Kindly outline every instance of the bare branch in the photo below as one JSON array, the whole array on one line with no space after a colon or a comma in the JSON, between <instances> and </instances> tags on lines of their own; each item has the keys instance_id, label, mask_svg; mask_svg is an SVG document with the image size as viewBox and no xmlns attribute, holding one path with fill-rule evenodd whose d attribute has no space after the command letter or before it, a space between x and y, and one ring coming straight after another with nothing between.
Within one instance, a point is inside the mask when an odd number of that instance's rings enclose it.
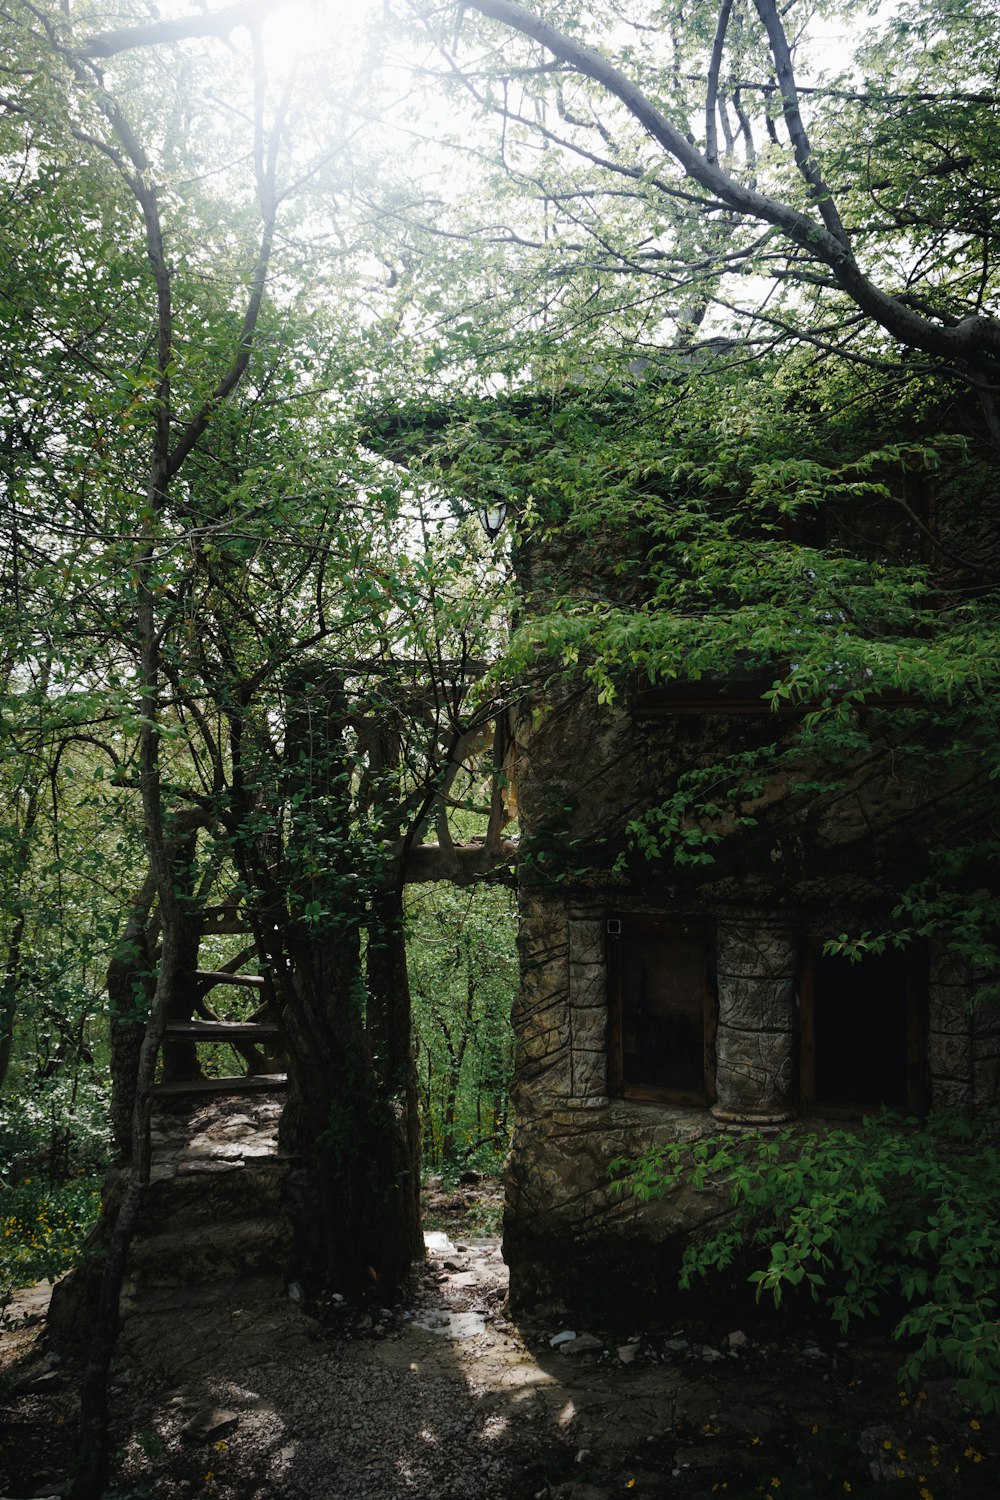
<instances>
[{"instance_id":1,"label":"bare branch","mask_svg":"<svg viewBox=\"0 0 1000 1500\"><path fill-rule=\"evenodd\" d=\"M811 195L829 232L848 250L850 242L829 188L824 181L818 168L799 108L797 89L789 46L774 0L754 0L755 7L767 34L780 86L784 116L798 167L810 189Z\"/></svg>"},{"instance_id":2,"label":"bare branch","mask_svg":"<svg viewBox=\"0 0 1000 1500\"><path fill-rule=\"evenodd\" d=\"M756 169L757 159L756 149L750 119L743 105L741 97L741 91L738 87L731 93L731 101L738 120L745 145L744 149L747 168L752 172Z\"/></svg>"},{"instance_id":3,"label":"bare branch","mask_svg":"<svg viewBox=\"0 0 1000 1500\"><path fill-rule=\"evenodd\" d=\"M719 92L719 78L726 34L732 9L732 0L723 0L719 16L710 62L707 84L705 113L706 135L706 158L711 163L718 163L717 123L716 116Z\"/></svg>"},{"instance_id":4,"label":"bare branch","mask_svg":"<svg viewBox=\"0 0 1000 1500\"><path fill-rule=\"evenodd\" d=\"M266 288L277 218L277 197L275 187L277 154L284 118L289 102L288 87L277 113L268 145L265 151L263 120L265 82L259 35L256 31L254 44L257 105L255 119L255 155L259 203L262 221L260 242L257 260L251 279L249 296L235 356L229 369L195 415L187 424L170 455L168 469L170 477L177 473L187 457L200 440L216 411L237 388L249 364L254 345L254 338Z\"/></svg>"}]
</instances>

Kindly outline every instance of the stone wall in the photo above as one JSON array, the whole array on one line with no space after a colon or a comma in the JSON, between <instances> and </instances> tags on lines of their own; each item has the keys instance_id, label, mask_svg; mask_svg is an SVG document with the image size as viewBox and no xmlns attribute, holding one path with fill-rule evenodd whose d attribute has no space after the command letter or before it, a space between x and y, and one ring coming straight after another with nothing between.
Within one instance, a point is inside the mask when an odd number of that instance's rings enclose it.
<instances>
[{"instance_id":1,"label":"stone wall","mask_svg":"<svg viewBox=\"0 0 1000 1500\"><path fill-rule=\"evenodd\" d=\"M649 1277L663 1288L671 1286L671 1272L691 1234L725 1211L724 1200L683 1190L644 1208L615 1192L609 1167L618 1158L635 1158L650 1147L724 1131L772 1133L795 1117L798 1033L797 948L790 929L747 914L719 921L717 931L717 1101L712 1108L682 1107L608 1096L608 981L604 914L575 902L528 893L522 896L523 981L514 1017L517 1040L514 1137L508 1164L504 1239L514 1306L599 1299L606 1290L617 1300L623 1294L617 1271L627 1256L630 1288L643 1299L651 1294L648 1282L640 1289L641 1264L651 1256ZM927 1052L934 1107L995 1102L1000 1029L996 1010L971 1013L972 978L947 952L933 951L929 963Z\"/></svg>"}]
</instances>

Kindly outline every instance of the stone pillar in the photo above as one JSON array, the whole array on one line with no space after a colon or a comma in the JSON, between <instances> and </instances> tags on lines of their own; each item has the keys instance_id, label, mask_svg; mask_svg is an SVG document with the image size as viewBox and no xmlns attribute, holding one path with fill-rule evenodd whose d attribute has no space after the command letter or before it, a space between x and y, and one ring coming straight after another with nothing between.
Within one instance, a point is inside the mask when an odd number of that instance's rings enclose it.
<instances>
[{"instance_id":1,"label":"stone pillar","mask_svg":"<svg viewBox=\"0 0 1000 1500\"><path fill-rule=\"evenodd\" d=\"M797 952L792 933L749 915L719 921L717 936L718 1013L716 1086L717 1100L712 1113L723 1122L777 1123L793 1117Z\"/></svg>"},{"instance_id":2,"label":"stone pillar","mask_svg":"<svg viewBox=\"0 0 1000 1500\"><path fill-rule=\"evenodd\" d=\"M930 957L928 991L928 1059L931 1087L931 1104L934 1109L945 1109L973 1103L974 1082L973 1071L973 1023L970 1009L971 987L968 966L962 959L935 944Z\"/></svg>"},{"instance_id":3,"label":"stone pillar","mask_svg":"<svg viewBox=\"0 0 1000 1500\"><path fill-rule=\"evenodd\" d=\"M515 1039L515 1073L512 1090L515 1113L519 1117L562 1104L572 1093L570 1010L567 977L567 947L564 908L527 892L521 895L518 943L521 979L512 1014Z\"/></svg>"},{"instance_id":4,"label":"stone pillar","mask_svg":"<svg viewBox=\"0 0 1000 1500\"><path fill-rule=\"evenodd\" d=\"M592 919L570 919L568 926L570 1068L571 1074L570 1101L574 1106L597 1107L607 1105L607 1041L608 1007L604 922Z\"/></svg>"},{"instance_id":5,"label":"stone pillar","mask_svg":"<svg viewBox=\"0 0 1000 1500\"><path fill-rule=\"evenodd\" d=\"M991 998L980 1002L976 1007L973 1016L973 1087L974 1103L977 1108L988 1108L1000 1103L1000 1003Z\"/></svg>"}]
</instances>

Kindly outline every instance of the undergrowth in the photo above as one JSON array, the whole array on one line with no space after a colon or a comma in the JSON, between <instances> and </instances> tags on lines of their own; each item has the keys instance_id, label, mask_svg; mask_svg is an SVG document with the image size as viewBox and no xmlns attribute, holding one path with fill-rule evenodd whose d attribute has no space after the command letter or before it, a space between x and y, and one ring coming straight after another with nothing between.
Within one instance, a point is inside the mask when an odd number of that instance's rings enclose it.
<instances>
[{"instance_id":1,"label":"undergrowth","mask_svg":"<svg viewBox=\"0 0 1000 1500\"><path fill-rule=\"evenodd\" d=\"M868 1118L857 1127L806 1134L792 1127L768 1139L755 1133L667 1145L637 1160L611 1163L619 1187L643 1201L665 1196L683 1182L701 1191L729 1194L733 1212L721 1225L686 1249L682 1262L681 1285L687 1289L695 1278L725 1271L749 1254L758 1298L768 1292L778 1305L787 1289L804 1289L827 1307L840 1326L897 1308L894 1336L907 1345L899 1377L910 1386L939 1362L954 1372L958 1394L988 1412L1000 1412L1000 1120L995 1114L973 1120L961 1114L944 1114L922 1121L884 1115Z\"/></svg>"},{"instance_id":2,"label":"undergrowth","mask_svg":"<svg viewBox=\"0 0 1000 1500\"><path fill-rule=\"evenodd\" d=\"M36 1177L27 1177L12 1185L0 1183L0 1293L30 1285L41 1280L53 1281L74 1265L83 1240L96 1219L100 1202L100 1175L94 1174L63 1183L52 1183Z\"/></svg>"}]
</instances>

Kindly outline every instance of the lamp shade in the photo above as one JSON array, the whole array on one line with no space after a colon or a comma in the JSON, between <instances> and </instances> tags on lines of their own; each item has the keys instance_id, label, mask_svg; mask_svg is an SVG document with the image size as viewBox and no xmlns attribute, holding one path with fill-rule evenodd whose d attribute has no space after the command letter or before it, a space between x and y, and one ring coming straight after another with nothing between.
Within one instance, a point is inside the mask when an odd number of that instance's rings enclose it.
<instances>
[{"instance_id":1,"label":"lamp shade","mask_svg":"<svg viewBox=\"0 0 1000 1500\"><path fill-rule=\"evenodd\" d=\"M505 502L495 501L480 506L477 510L477 516L487 536L491 539L495 538L503 526L507 512L507 506Z\"/></svg>"}]
</instances>

